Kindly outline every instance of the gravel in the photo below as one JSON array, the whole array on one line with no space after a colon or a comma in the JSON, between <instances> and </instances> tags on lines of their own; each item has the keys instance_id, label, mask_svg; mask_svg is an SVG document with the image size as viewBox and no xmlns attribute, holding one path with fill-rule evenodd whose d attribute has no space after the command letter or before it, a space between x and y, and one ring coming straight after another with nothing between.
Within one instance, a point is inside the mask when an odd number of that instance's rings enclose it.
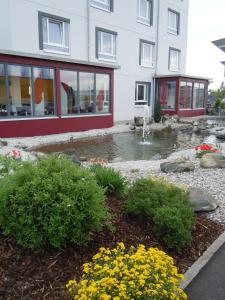
<instances>
[{"instance_id":1,"label":"gravel","mask_svg":"<svg viewBox=\"0 0 225 300\"><path fill-rule=\"evenodd\" d=\"M195 152L193 149L187 150L173 153L169 158L165 160L151 161L133 161L108 164L112 167L119 171L130 181L134 180L141 177L151 177L151 176L163 178L167 181L175 184L181 187L187 188L190 187L197 187L207 191L213 195L217 199L219 206L215 211L207 214L208 219L209 218L225 224L225 169L204 169L200 168L199 164L199 160L195 158ZM195 170L191 172L179 173L162 173L160 170L160 163L165 161L177 159L187 157L195 163Z\"/></svg>"}]
</instances>

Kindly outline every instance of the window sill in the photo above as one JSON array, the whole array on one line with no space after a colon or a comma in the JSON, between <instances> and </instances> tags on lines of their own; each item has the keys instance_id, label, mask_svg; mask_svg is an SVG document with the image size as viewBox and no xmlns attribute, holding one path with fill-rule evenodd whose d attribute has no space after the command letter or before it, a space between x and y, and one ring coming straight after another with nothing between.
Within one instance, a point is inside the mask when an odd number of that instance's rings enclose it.
<instances>
[{"instance_id":1,"label":"window sill","mask_svg":"<svg viewBox=\"0 0 225 300\"><path fill-rule=\"evenodd\" d=\"M155 68L154 64L153 66L150 66L142 64L140 65L142 68L153 69Z\"/></svg>"},{"instance_id":2,"label":"window sill","mask_svg":"<svg viewBox=\"0 0 225 300\"><path fill-rule=\"evenodd\" d=\"M112 11L110 10L99 7L97 5L91 4L90 6L94 8L108 13L112 13Z\"/></svg>"},{"instance_id":3,"label":"window sill","mask_svg":"<svg viewBox=\"0 0 225 300\"><path fill-rule=\"evenodd\" d=\"M46 53L59 54L69 56L72 54L69 52L63 52L46 49L41 50Z\"/></svg>"},{"instance_id":4,"label":"window sill","mask_svg":"<svg viewBox=\"0 0 225 300\"><path fill-rule=\"evenodd\" d=\"M139 19L137 19L137 23L139 23L146 26L151 27L153 26L149 23L151 22L147 22L146 20L146 22Z\"/></svg>"},{"instance_id":5,"label":"window sill","mask_svg":"<svg viewBox=\"0 0 225 300\"><path fill-rule=\"evenodd\" d=\"M98 58L98 61L109 62L113 63L117 63L117 60L108 59L102 58Z\"/></svg>"},{"instance_id":6,"label":"window sill","mask_svg":"<svg viewBox=\"0 0 225 300\"><path fill-rule=\"evenodd\" d=\"M75 118L90 117L95 117L106 116L110 116L113 114L109 113L97 113L93 114L89 113L91 114L82 114L64 115L60 117L63 119Z\"/></svg>"},{"instance_id":7,"label":"window sill","mask_svg":"<svg viewBox=\"0 0 225 300\"><path fill-rule=\"evenodd\" d=\"M171 69L168 70L175 73L180 72L180 69L175 69L177 70Z\"/></svg>"},{"instance_id":8,"label":"window sill","mask_svg":"<svg viewBox=\"0 0 225 300\"><path fill-rule=\"evenodd\" d=\"M2 119L4 118L0 118L0 122L9 121L9 122L12 121L26 121L30 120L28 121L35 120L40 120L55 119L59 119L59 117L57 116L47 117L43 116L45 117L28 117L26 118L22 117L20 118L16 117L12 118L8 118Z\"/></svg>"},{"instance_id":9,"label":"window sill","mask_svg":"<svg viewBox=\"0 0 225 300\"><path fill-rule=\"evenodd\" d=\"M168 30L167 33L172 35L175 36L179 36L179 34L178 33L174 33L174 32Z\"/></svg>"}]
</instances>

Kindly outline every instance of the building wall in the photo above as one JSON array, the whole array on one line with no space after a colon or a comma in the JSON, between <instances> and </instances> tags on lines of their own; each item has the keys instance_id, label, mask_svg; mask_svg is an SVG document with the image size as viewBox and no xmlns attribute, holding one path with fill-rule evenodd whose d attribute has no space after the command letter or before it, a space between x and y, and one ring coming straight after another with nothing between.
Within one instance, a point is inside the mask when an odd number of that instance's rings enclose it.
<instances>
[{"instance_id":1,"label":"building wall","mask_svg":"<svg viewBox=\"0 0 225 300\"><path fill-rule=\"evenodd\" d=\"M70 19L70 54L68 57L74 59L94 62L98 61L95 56L95 27L100 27L114 31L118 33L117 46L117 62L115 63L120 65L121 69L115 71L114 100L114 121L130 120L136 115L141 115L143 111L143 107L135 107L134 103L135 99L135 81L151 82L152 86L151 91L151 102L152 104L154 87L153 76L157 74L167 74L171 73L168 69L168 63L169 47L177 48L181 50L181 64L179 73L185 73L187 34L188 8L188 0L154 0L153 26L147 26L137 22L136 0L114 0L114 12L108 12L88 6L89 0L83 0L78 1L70 0L37 0L33 1L23 0L1 0L0 21L0 28L6 29L0 31L0 49L10 50L36 54L43 54L43 51L39 50L38 19L38 11L42 11L54 15ZM157 63L154 68L147 68L139 66L139 44L140 38L155 43L158 50L158 56L155 52L155 59ZM176 36L167 33L167 12L168 8L172 8L180 13L181 26L180 35ZM65 55L46 53L50 56L65 57Z\"/></svg>"}]
</instances>

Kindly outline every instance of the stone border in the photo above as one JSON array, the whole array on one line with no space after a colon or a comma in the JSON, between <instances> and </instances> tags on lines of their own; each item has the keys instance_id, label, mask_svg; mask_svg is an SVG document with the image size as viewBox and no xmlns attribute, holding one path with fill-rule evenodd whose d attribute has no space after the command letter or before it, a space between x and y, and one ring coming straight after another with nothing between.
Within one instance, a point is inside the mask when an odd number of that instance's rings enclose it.
<instances>
[{"instance_id":1,"label":"stone border","mask_svg":"<svg viewBox=\"0 0 225 300\"><path fill-rule=\"evenodd\" d=\"M192 281L198 274L201 270L209 261L213 256L225 242L225 232L223 232L212 244L203 254L187 271L184 275L184 279L182 282L180 286L183 289L185 289Z\"/></svg>"}]
</instances>

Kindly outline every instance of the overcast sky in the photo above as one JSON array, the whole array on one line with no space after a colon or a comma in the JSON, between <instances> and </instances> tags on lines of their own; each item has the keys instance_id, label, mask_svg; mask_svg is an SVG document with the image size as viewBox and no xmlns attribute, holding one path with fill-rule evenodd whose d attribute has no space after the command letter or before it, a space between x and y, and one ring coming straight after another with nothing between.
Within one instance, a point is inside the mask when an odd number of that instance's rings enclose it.
<instances>
[{"instance_id":1,"label":"overcast sky","mask_svg":"<svg viewBox=\"0 0 225 300\"><path fill-rule=\"evenodd\" d=\"M224 68L220 61L225 61L225 52L223 52L211 43L211 41L222 38L225 38L225 0L189 0L189 22L188 37L187 60L186 74L212 78L214 82L210 86L211 89L216 88L221 84L222 80L225 80L224 75Z\"/></svg>"}]
</instances>

